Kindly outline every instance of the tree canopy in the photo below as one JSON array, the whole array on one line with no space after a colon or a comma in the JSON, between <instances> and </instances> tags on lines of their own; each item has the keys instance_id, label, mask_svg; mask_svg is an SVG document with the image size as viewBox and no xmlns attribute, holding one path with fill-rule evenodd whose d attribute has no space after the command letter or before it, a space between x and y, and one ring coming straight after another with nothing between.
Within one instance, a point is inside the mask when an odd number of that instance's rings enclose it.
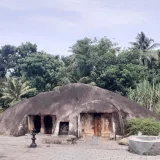
<instances>
[{"instance_id":1,"label":"tree canopy","mask_svg":"<svg viewBox=\"0 0 160 160\"><path fill-rule=\"evenodd\" d=\"M148 87L152 88L152 84L159 86L160 80L160 50L155 50L159 45L159 43L155 43L153 39L148 37L142 32L136 36L135 42L131 42L131 47L122 50L118 44L113 42L106 37L103 37L99 39L95 38L94 39L86 38L79 40L69 48L71 53L69 56L61 56L48 54L43 51L38 51L37 45L29 42L23 43L19 46L5 45L0 48L0 79L3 84L9 83L6 75L10 77L10 78L23 79L27 82L25 87L35 88L36 92L29 93L19 96L18 100L21 100L25 98L31 97L41 92L50 91L54 90L57 87L69 83L84 83L101 87L118 93L122 95L131 97L131 89L132 91L132 95L138 95L138 91L143 85L145 79L148 84ZM0 106L4 108L7 106L6 101L4 101L4 96L7 92L7 88L5 84L6 90L1 88L0 93ZM134 100L141 104L135 97ZM148 108L148 105L143 105ZM22 80L19 85L21 84Z\"/></svg>"}]
</instances>

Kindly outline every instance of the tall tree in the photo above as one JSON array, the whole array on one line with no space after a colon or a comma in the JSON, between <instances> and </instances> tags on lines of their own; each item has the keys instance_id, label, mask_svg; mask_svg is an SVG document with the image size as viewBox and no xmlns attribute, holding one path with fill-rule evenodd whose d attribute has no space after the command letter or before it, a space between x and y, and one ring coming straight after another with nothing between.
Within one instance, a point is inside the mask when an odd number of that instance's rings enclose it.
<instances>
[{"instance_id":1,"label":"tall tree","mask_svg":"<svg viewBox=\"0 0 160 160\"><path fill-rule=\"evenodd\" d=\"M136 38L136 41L134 42L130 42L131 45L135 48L139 50L140 50L141 54L140 59L144 66L146 64L147 66L152 67L152 64L155 60L154 56L146 54L150 51L151 51L156 48L160 46L160 44L158 43L154 43L154 40L150 38L146 37L147 36L143 33L145 32L142 32L138 34Z\"/></svg>"},{"instance_id":2,"label":"tall tree","mask_svg":"<svg viewBox=\"0 0 160 160\"><path fill-rule=\"evenodd\" d=\"M3 85L1 85L2 89L1 87L1 95L2 93L1 99L3 99L9 103L11 105L12 105L17 102L19 102L22 98L22 97L31 92L35 92L35 88L31 88L28 81L24 81L20 78L10 77L4 82L3 81Z\"/></svg>"},{"instance_id":3,"label":"tall tree","mask_svg":"<svg viewBox=\"0 0 160 160\"><path fill-rule=\"evenodd\" d=\"M65 70L64 63L60 60L58 56L49 55L49 54L43 52L39 53L41 52L34 54L27 55L29 56L22 58L21 58L17 61L17 65L15 66L14 71L12 74L12 75L17 76L22 76L26 77L27 80L31 81L32 87L36 88L38 92L50 91L51 90L58 85L63 85L60 83L67 83L67 79L66 81L65 78L67 73ZM63 77L63 81L62 79Z\"/></svg>"},{"instance_id":4,"label":"tall tree","mask_svg":"<svg viewBox=\"0 0 160 160\"><path fill-rule=\"evenodd\" d=\"M94 81L102 72L107 66L111 64L116 63L116 52L120 49L115 45L117 44L113 44L110 40L105 37L98 40L96 38L94 39L84 38L84 39L77 41L78 42L71 47L72 55L66 58L63 58L64 62L66 65L68 71L71 75L71 77L73 80L73 82L81 82L83 78L91 79L88 81Z\"/></svg>"},{"instance_id":5,"label":"tall tree","mask_svg":"<svg viewBox=\"0 0 160 160\"><path fill-rule=\"evenodd\" d=\"M0 77L3 78L4 78L6 74L8 69L12 68L15 64L15 59L16 55L15 57L16 48L15 46L7 45L3 46L2 46L0 50Z\"/></svg>"},{"instance_id":6,"label":"tall tree","mask_svg":"<svg viewBox=\"0 0 160 160\"><path fill-rule=\"evenodd\" d=\"M37 53L37 45L35 44L29 43L31 42L25 42L27 43L22 43L21 45L16 48L16 55L17 53L18 57L23 58L29 56L29 55Z\"/></svg>"},{"instance_id":7,"label":"tall tree","mask_svg":"<svg viewBox=\"0 0 160 160\"><path fill-rule=\"evenodd\" d=\"M140 81L144 78L146 78L147 74L148 74L147 69L145 66L141 66L133 64L119 64L115 65L111 65L105 69L101 75L97 79L96 84L101 87L115 92L121 93L122 95L126 95L129 87L135 88L137 83L142 82Z\"/></svg>"},{"instance_id":8,"label":"tall tree","mask_svg":"<svg viewBox=\"0 0 160 160\"><path fill-rule=\"evenodd\" d=\"M146 37L147 36L143 33L145 32L142 32L138 34L136 38L136 42L130 42L134 47L138 49L144 51L142 52L146 52L152 50L157 47L160 46L160 44L158 43L154 43L154 40L150 38Z\"/></svg>"}]
</instances>

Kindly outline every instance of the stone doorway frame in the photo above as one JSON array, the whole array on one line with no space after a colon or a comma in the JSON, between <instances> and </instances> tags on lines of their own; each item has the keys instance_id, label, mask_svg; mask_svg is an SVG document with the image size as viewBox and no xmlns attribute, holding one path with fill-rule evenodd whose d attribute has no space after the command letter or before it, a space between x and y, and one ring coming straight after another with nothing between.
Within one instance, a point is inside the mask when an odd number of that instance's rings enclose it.
<instances>
[{"instance_id":1,"label":"stone doorway frame","mask_svg":"<svg viewBox=\"0 0 160 160\"><path fill-rule=\"evenodd\" d=\"M78 119L78 136L81 137L85 138L87 137L94 136L98 136L108 138L110 138L110 135L115 134L116 130L117 123L116 125L115 120L115 115L114 117L113 113L102 112L98 113L95 112L95 113L90 112L84 113L83 112L79 114ZM95 134L96 130L95 132L95 116L98 115L101 117L101 126L99 127L103 128L103 131L102 129L100 135ZM86 119L88 122L86 122L92 125L87 127L91 128L90 129L90 131L85 132L84 126L82 126L82 123L87 123L82 121L85 121L81 119L83 119L83 115L85 119L86 116L90 116ZM87 120L89 117L90 121L90 122ZM104 118L104 117L109 117L105 119ZM105 123L106 125L104 126L103 124ZM104 129L106 128L108 128L108 130Z\"/></svg>"},{"instance_id":2,"label":"stone doorway frame","mask_svg":"<svg viewBox=\"0 0 160 160\"><path fill-rule=\"evenodd\" d=\"M48 115L47 115L43 117L45 118L44 119L45 133L48 134L52 134L53 128L53 121L52 116Z\"/></svg>"},{"instance_id":3,"label":"stone doorway frame","mask_svg":"<svg viewBox=\"0 0 160 160\"><path fill-rule=\"evenodd\" d=\"M38 115L37 114L34 118L33 125L34 123L35 131L36 133L40 133L41 127L41 117Z\"/></svg>"},{"instance_id":4,"label":"stone doorway frame","mask_svg":"<svg viewBox=\"0 0 160 160\"><path fill-rule=\"evenodd\" d=\"M60 122L59 125L59 135L68 135L69 133L69 121L65 121L67 122ZM63 126L66 130L67 131L63 130L65 131L62 130Z\"/></svg>"},{"instance_id":5,"label":"stone doorway frame","mask_svg":"<svg viewBox=\"0 0 160 160\"><path fill-rule=\"evenodd\" d=\"M56 115L47 114L43 115L36 114L34 115L28 115L28 131L31 132L33 128L35 128L34 124L34 120L36 116L40 116L41 118L41 124L40 133L42 134L46 134L45 124L44 121L44 117L47 116L51 116L52 118L52 133L50 134L53 134L55 130L56 124Z\"/></svg>"}]
</instances>

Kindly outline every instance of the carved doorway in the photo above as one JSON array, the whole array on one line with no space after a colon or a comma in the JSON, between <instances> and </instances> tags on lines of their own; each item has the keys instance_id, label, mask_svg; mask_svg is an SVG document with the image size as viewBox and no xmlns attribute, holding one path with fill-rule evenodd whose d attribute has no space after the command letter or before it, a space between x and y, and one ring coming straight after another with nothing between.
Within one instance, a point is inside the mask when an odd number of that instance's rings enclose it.
<instances>
[{"instance_id":1,"label":"carved doorway","mask_svg":"<svg viewBox=\"0 0 160 160\"><path fill-rule=\"evenodd\" d=\"M34 124L36 132L36 133L40 133L41 125L41 117L37 115L38 116L35 116L34 120Z\"/></svg>"},{"instance_id":2,"label":"carved doorway","mask_svg":"<svg viewBox=\"0 0 160 160\"><path fill-rule=\"evenodd\" d=\"M59 135L68 135L69 129L69 122L60 122L59 133Z\"/></svg>"},{"instance_id":3,"label":"carved doorway","mask_svg":"<svg viewBox=\"0 0 160 160\"><path fill-rule=\"evenodd\" d=\"M97 136L101 136L101 131L102 127L101 126L101 114L95 114L94 117L94 135Z\"/></svg>"},{"instance_id":4,"label":"carved doorway","mask_svg":"<svg viewBox=\"0 0 160 160\"><path fill-rule=\"evenodd\" d=\"M52 117L49 115L48 115L44 117L44 122L46 134L52 134Z\"/></svg>"}]
</instances>

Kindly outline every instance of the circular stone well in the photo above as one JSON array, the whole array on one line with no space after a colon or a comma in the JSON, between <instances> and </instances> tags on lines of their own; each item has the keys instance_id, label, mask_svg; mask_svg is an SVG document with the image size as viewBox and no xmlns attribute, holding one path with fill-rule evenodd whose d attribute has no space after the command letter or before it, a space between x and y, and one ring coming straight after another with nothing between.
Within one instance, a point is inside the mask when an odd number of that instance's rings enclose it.
<instances>
[{"instance_id":1,"label":"circular stone well","mask_svg":"<svg viewBox=\"0 0 160 160\"><path fill-rule=\"evenodd\" d=\"M160 137L154 136L133 136L129 137L129 150L130 152L142 155L160 155Z\"/></svg>"}]
</instances>

